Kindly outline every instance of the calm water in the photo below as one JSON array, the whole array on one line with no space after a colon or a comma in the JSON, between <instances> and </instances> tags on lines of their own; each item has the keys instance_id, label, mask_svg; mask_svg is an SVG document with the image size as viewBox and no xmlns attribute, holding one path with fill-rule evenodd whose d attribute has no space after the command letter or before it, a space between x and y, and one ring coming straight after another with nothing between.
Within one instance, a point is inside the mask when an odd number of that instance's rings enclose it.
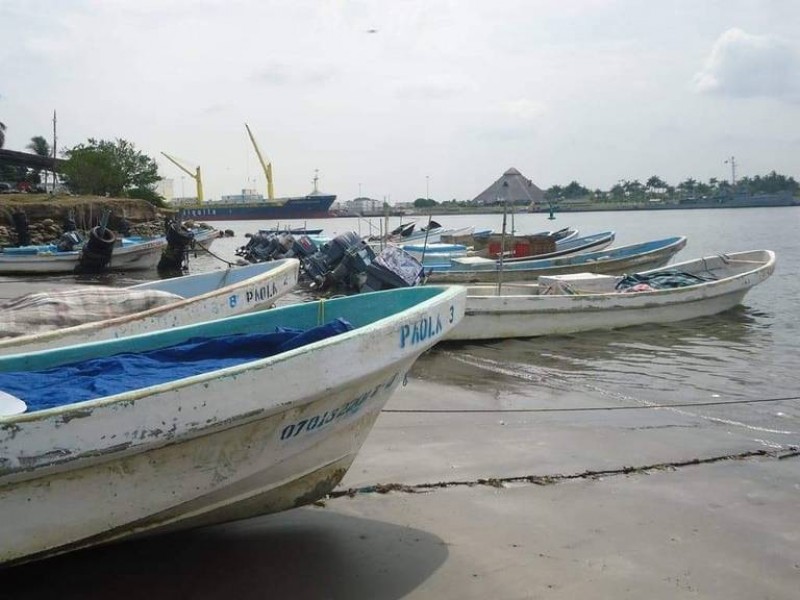
<instances>
[{"instance_id":1,"label":"calm water","mask_svg":"<svg viewBox=\"0 0 800 600\"><path fill-rule=\"evenodd\" d=\"M504 407L535 407L564 395L580 398L580 405L696 402L800 397L800 208L791 208L641 211L558 214L552 221L542 214L515 215L513 224L518 232L533 232L570 226L579 228L582 235L614 229L617 246L677 235L687 235L688 245L676 258L680 261L711 254L758 249L774 249L778 260L775 275L749 293L742 306L719 316L676 324L523 340L443 345L422 357L413 370L415 377L495 390ZM702 407L702 418L744 430L769 444L797 443L800 438L800 401L786 401ZM274 227L276 223L222 222L215 226L235 231L235 237L216 240L211 251L223 259L234 260L234 250L246 242L245 234L261 227ZM307 227L322 228L328 236L353 230L366 235L371 227L366 220L351 218L306 221ZM434 216L445 228L473 225L501 230L503 215ZM222 268L224 264L214 257L203 255L191 259L191 272ZM1 283L3 297L13 296L19 287L13 279ZM116 277L107 281L118 286L130 283L133 279ZM302 295L293 295L282 303L301 301ZM388 227L395 228L401 219L392 217ZM379 228L379 219L371 219L372 230ZM156 274L145 273L136 278L153 278ZM72 283L72 278L59 278L59 282Z\"/></svg>"},{"instance_id":2,"label":"calm water","mask_svg":"<svg viewBox=\"0 0 800 600\"><path fill-rule=\"evenodd\" d=\"M800 208L639 211L557 214L554 221L541 214L524 214L513 217L515 230L528 233L571 226L579 228L583 235L606 230L615 230L617 246L677 235L688 237L687 247L676 257L678 261L719 253L769 248L777 253L776 274L748 294L743 305L732 311L715 317L666 326L655 326L575 335L482 343L446 344L423 356L413 369L415 377L495 390L503 407L538 407L568 395L581 405L701 403L712 401L751 400L800 396ZM800 400L692 408L693 416L720 423L778 446L800 441ZM379 220L348 219L308 220L307 227L322 228L329 236L351 230L365 234L379 227ZM236 237L216 241L211 250L223 257L245 242L244 234L275 223L230 222L217 225L234 230ZM502 229L502 215L434 216L445 227L476 226ZM215 268L214 260L206 256L193 263L194 269ZM401 222L395 216L388 221L390 230Z\"/></svg>"}]
</instances>

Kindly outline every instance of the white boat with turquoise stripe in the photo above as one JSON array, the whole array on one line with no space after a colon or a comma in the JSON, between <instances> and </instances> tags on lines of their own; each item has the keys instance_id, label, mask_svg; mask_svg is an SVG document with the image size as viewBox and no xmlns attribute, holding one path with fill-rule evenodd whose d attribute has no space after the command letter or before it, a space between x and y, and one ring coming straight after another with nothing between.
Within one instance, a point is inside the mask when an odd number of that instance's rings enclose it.
<instances>
[{"instance_id":1,"label":"white boat with turquoise stripe","mask_svg":"<svg viewBox=\"0 0 800 600\"><path fill-rule=\"evenodd\" d=\"M6 412L0 418L0 563L21 562L142 533L178 529L236 520L304 505L325 496L344 476L388 398L401 383L419 355L449 334L464 316L465 288L424 286L301 304L120 339L0 357L0 389L4 392Z\"/></svg>"},{"instance_id":2,"label":"white boat with turquoise stripe","mask_svg":"<svg viewBox=\"0 0 800 600\"><path fill-rule=\"evenodd\" d=\"M291 258L269 262L230 268L166 279L155 280L124 287L88 285L49 292L40 292L12 299L0 304L0 354L18 353L117 338L242 314L269 308L296 287L299 274L299 260Z\"/></svg>"}]
</instances>

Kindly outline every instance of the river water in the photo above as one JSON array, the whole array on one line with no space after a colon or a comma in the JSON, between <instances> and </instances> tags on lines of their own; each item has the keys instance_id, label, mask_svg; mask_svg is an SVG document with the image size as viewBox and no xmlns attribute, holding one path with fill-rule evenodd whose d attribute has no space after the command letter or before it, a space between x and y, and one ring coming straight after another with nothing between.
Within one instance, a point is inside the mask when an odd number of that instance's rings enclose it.
<instances>
[{"instance_id":1,"label":"river water","mask_svg":"<svg viewBox=\"0 0 800 600\"><path fill-rule=\"evenodd\" d=\"M532 408L552 405L567 395L582 405L630 405L663 404L702 405L702 419L717 421L762 441L767 446L784 446L800 440L800 385L800 207L560 213L551 221L546 214L519 214L513 216L513 227L521 234L569 226L578 228L583 235L609 230L616 231L616 246L678 235L688 236L687 246L674 260L681 261L712 254L769 248L778 254L775 275L749 293L740 307L721 315L665 326L652 326L530 339L440 345L416 363L412 375L420 379L494 391L499 407ZM246 233L277 226L276 222L214 222L215 227L232 230L235 236L216 240L211 250L216 256L198 255L190 260L190 271L197 272L225 267L223 260L233 261L235 249L247 242ZM327 236L355 230L363 234L380 229L380 219L339 218L279 224L323 229ZM71 276L47 279L0 278L0 297L14 297L32 285L72 284ZM446 229L470 225L501 230L503 215L434 216ZM103 282L120 285L158 276L154 273L109 277ZM285 304L307 299L301 292L281 300ZM401 219L392 216L388 228L396 227ZM512 229L512 218L507 216L507 229ZM730 401L734 404L714 405L710 403ZM420 227L428 217L418 217Z\"/></svg>"},{"instance_id":2,"label":"river water","mask_svg":"<svg viewBox=\"0 0 800 600\"><path fill-rule=\"evenodd\" d=\"M532 408L556 406L567 396L582 406L603 405L683 404L685 410L712 423L719 422L769 446L783 446L800 442L800 400L760 401L800 396L800 207L558 213L553 221L545 214L519 214L512 217L516 232L529 233L571 226L579 229L583 235L609 230L616 231L615 246L680 235L688 237L687 247L676 256L676 262L721 253L767 248L777 253L777 266L773 276L752 290L738 308L717 316L665 326L652 326L530 339L440 345L419 360L411 374L421 379L493 391L501 408ZM354 230L363 234L380 229L380 219L343 218L307 221L308 228L322 228L327 236ZM211 251L226 257L246 241L244 234L277 223L229 222L215 225L233 230L236 236L216 241ZM502 214L434 216L446 229L471 225L502 230ZM198 257L194 268L216 268L212 257ZM389 218L389 230L400 224L399 217ZM712 402L747 401L733 404L707 405ZM511 215L506 216L507 230L512 228ZM418 217L418 227L427 222L427 217Z\"/></svg>"}]
</instances>

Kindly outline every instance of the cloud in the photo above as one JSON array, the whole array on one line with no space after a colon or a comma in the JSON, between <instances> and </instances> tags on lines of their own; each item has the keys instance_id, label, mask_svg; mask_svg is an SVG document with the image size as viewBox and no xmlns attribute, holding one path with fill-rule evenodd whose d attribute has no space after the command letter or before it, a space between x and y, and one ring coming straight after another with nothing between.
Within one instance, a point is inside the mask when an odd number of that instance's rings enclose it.
<instances>
[{"instance_id":1,"label":"cloud","mask_svg":"<svg viewBox=\"0 0 800 600\"><path fill-rule=\"evenodd\" d=\"M800 101L800 51L782 39L774 36L762 36L749 34L734 27L723 33L714 44L703 68L694 77L694 90L699 93L714 94L738 98L765 97L793 101Z\"/></svg>"}]
</instances>

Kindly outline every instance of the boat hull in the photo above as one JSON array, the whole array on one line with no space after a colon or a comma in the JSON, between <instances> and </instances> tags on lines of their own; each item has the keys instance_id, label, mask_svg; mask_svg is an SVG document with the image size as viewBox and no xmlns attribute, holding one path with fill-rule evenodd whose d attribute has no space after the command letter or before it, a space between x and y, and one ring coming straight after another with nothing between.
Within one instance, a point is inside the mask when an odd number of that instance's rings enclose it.
<instances>
[{"instance_id":1,"label":"boat hull","mask_svg":"<svg viewBox=\"0 0 800 600\"><path fill-rule=\"evenodd\" d=\"M344 475L388 398L401 383L418 356L444 337L463 318L465 289L408 288L313 303L308 303L117 340L0 358L0 371L37 370L76 360L167 347L196 337L273 330L278 323L293 327L342 317L352 322L356 329L278 355L169 382L72 405L0 418L0 563L20 562L135 535L228 521L300 506L322 498Z\"/></svg>"},{"instance_id":2,"label":"boat hull","mask_svg":"<svg viewBox=\"0 0 800 600\"><path fill-rule=\"evenodd\" d=\"M28 560L123 538L131 535L187 528L242 519L297 507L319 499L333 489L346 472L388 398L403 379L412 361L406 361L351 383L332 394L321 393L301 405L215 431L183 439L131 455L101 456L82 467L57 472L15 485L0 487L0 498L5 524L1 527L4 551L0 551L0 563L24 557ZM326 414L364 396L368 398L351 417L333 421L320 434L280 439L286 428L310 416ZM206 394L207 402L224 402L231 392L223 387Z\"/></svg>"},{"instance_id":3,"label":"boat hull","mask_svg":"<svg viewBox=\"0 0 800 600\"><path fill-rule=\"evenodd\" d=\"M132 290L156 289L179 294L194 287L194 280L212 279L219 284L208 292L190 296L176 302L136 313L96 322L85 323L71 327L64 327L45 332L0 340L0 355L41 350L61 346L87 343L130 336L157 330L177 327L264 309L291 291L297 285L299 274L299 261L295 259L284 259L273 263L243 267L235 270L236 275L227 279L230 271L218 271L131 286Z\"/></svg>"},{"instance_id":4,"label":"boat hull","mask_svg":"<svg viewBox=\"0 0 800 600\"><path fill-rule=\"evenodd\" d=\"M645 251L633 253L622 252L626 247L616 249L612 248L600 252L565 256L553 259L534 260L514 263L500 267L499 263L495 268L482 270L461 270L451 269L439 270L434 266L428 275L427 281L433 283L486 283L531 281L535 281L541 276L558 275L587 272L598 274L622 274L628 272L643 271L664 266L686 245L686 238L680 237Z\"/></svg>"},{"instance_id":5,"label":"boat hull","mask_svg":"<svg viewBox=\"0 0 800 600\"><path fill-rule=\"evenodd\" d=\"M0 253L0 275L7 274L34 273L38 274L61 273L72 273L79 264L80 256L80 251L69 251L67 252L44 252L36 254L20 254ZM161 237L113 249L108 269L125 271L146 270L156 269L163 251L167 246L166 238Z\"/></svg>"},{"instance_id":6,"label":"boat hull","mask_svg":"<svg viewBox=\"0 0 800 600\"><path fill-rule=\"evenodd\" d=\"M730 255L731 259L743 261L742 272L720 280L683 288L666 289L650 292L600 294L553 295L538 295L532 292L533 287L516 284L503 285L501 297L489 286L469 288L465 317L456 329L448 335L448 340L472 340L529 337L566 334L602 329L610 329L649 324L667 324L721 313L738 305L752 287L766 280L774 271L774 255L768 256L763 251ZM710 267L716 261L719 268L723 259L711 257L705 261ZM690 262L670 267L678 271ZM758 262L763 264L757 268L751 268Z\"/></svg>"},{"instance_id":7,"label":"boat hull","mask_svg":"<svg viewBox=\"0 0 800 600\"><path fill-rule=\"evenodd\" d=\"M336 195L313 195L303 197L289 198L279 202L271 202L267 201L246 204L236 203L208 202L201 206L181 208L179 215L182 220L192 219L206 221L265 220L309 219L318 218L327 218L331 216L329 210L336 198Z\"/></svg>"}]
</instances>

